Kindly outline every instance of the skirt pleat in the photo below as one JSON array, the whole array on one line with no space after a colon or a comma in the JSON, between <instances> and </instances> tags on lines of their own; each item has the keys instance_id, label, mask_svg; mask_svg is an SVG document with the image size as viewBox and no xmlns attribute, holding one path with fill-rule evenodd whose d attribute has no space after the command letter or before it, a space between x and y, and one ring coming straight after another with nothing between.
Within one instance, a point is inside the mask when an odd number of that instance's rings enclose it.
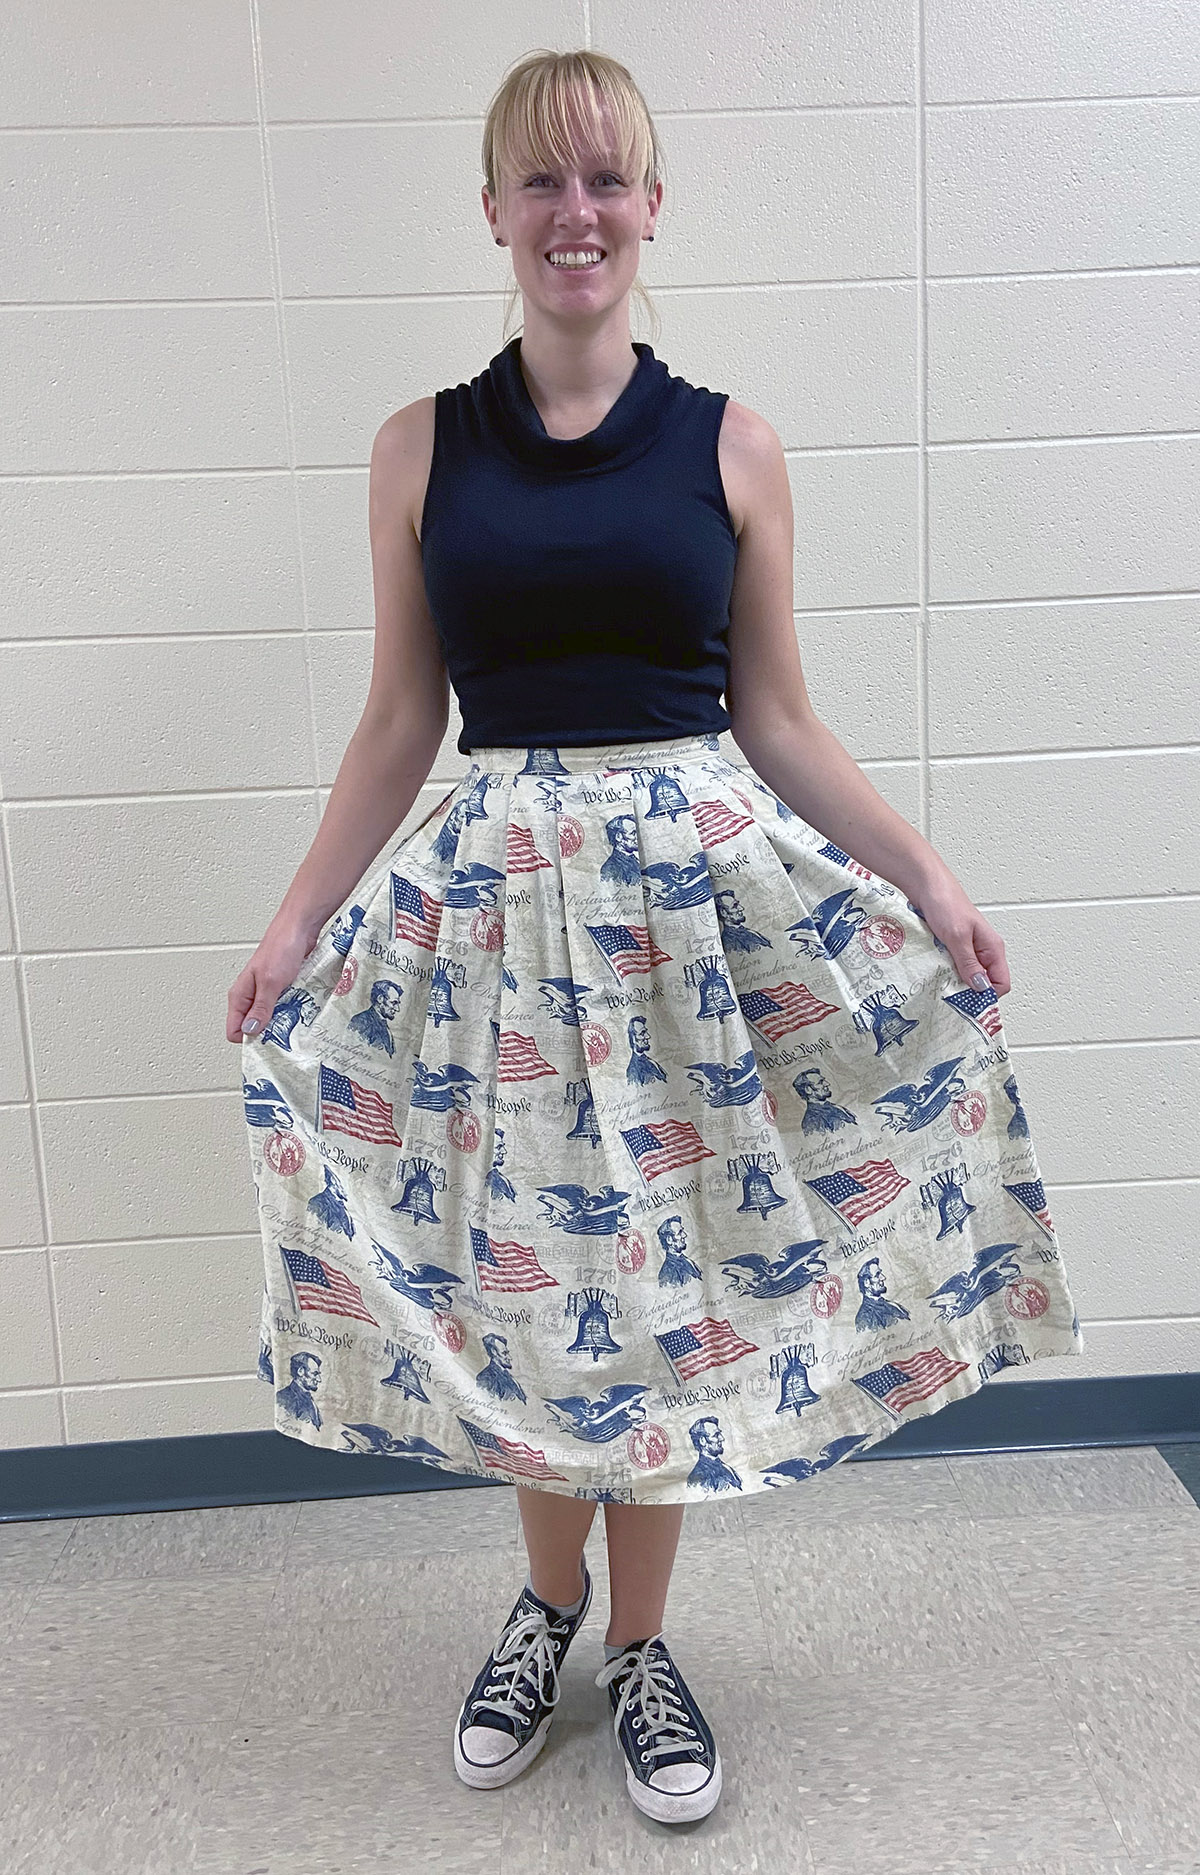
<instances>
[{"instance_id":1,"label":"skirt pleat","mask_svg":"<svg viewBox=\"0 0 1200 1875\"><path fill-rule=\"evenodd\" d=\"M966 987L914 903L829 842L708 736L654 743L473 749L461 780L369 873L322 934L260 1036L242 1043L247 1130L265 1256L258 1375L274 1389L276 1428L306 1443L613 1501L671 1503L776 1488L822 1471L980 1387L1002 1368L1084 1349L994 993Z\"/></svg>"}]
</instances>

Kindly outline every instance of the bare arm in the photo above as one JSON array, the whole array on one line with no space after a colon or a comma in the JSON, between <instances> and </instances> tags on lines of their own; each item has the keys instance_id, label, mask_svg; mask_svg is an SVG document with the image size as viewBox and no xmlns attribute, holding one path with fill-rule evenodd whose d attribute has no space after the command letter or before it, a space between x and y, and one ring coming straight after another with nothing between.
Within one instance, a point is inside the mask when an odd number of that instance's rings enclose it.
<instances>
[{"instance_id":1,"label":"bare arm","mask_svg":"<svg viewBox=\"0 0 1200 1875\"><path fill-rule=\"evenodd\" d=\"M963 980L982 988L988 981L1000 996L1012 987L1002 937L974 906L955 875L933 846L886 802L834 734L815 713L804 682L793 622L793 512L786 464L778 435L766 420L745 406L731 403L730 454L744 516L730 610L730 671L725 693L733 738L757 773L788 806L841 849L904 892L946 946Z\"/></svg>"},{"instance_id":2,"label":"bare arm","mask_svg":"<svg viewBox=\"0 0 1200 1875\"><path fill-rule=\"evenodd\" d=\"M793 622L793 514L788 476L780 440L771 425L747 407L738 405L733 435L745 510L731 605L731 672L726 694L734 739L758 774L784 802L842 849L917 900L930 883L953 876L932 845L884 800L845 748L815 713L803 678Z\"/></svg>"},{"instance_id":3,"label":"bare arm","mask_svg":"<svg viewBox=\"0 0 1200 1875\"><path fill-rule=\"evenodd\" d=\"M427 398L394 413L382 425L373 443L369 484L369 523L375 608L373 669L367 700L339 767L319 829L281 904L277 918L316 932L348 895L407 814L429 774L447 727L449 686L441 651L425 594L419 543L413 522L415 480L428 460L427 442L432 400Z\"/></svg>"}]
</instances>

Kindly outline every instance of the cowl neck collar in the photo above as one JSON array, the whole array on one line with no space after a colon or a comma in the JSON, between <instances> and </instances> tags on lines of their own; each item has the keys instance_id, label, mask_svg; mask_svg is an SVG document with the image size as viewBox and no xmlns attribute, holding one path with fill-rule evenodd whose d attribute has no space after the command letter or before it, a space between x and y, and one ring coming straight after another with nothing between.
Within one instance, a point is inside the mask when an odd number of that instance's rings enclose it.
<instances>
[{"instance_id":1,"label":"cowl neck collar","mask_svg":"<svg viewBox=\"0 0 1200 1875\"><path fill-rule=\"evenodd\" d=\"M488 370L503 440L514 455L530 465L561 471L605 465L616 466L641 453L649 444L669 401L670 374L665 363L656 357L649 343L631 340L638 361L628 382L599 425L581 436L563 439L549 435L525 382L520 363L520 337L519 333L489 363Z\"/></svg>"}]
</instances>

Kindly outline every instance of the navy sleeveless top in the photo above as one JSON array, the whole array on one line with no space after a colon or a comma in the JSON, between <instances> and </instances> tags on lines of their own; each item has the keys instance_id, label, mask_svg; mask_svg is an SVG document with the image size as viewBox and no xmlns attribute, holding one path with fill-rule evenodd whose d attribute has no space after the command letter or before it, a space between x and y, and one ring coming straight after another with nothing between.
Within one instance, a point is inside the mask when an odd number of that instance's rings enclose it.
<instances>
[{"instance_id":1,"label":"navy sleeveless top","mask_svg":"<svg viewBox=\"0 0 1200 1875\"><path fill-rule=\"evenodd\" d=\"M521 372L519 334L473 380L436 392L434 445L420 528L425 589L463 721L456 748L658 740L727 730L732 721L721 700L728 668L727 633L737 542L718 467L717 439L727 397L674 376L645 342L631 341L638 361L626 387L596 429L566 440L549 436Z\"/></svg>"}]
</instances>

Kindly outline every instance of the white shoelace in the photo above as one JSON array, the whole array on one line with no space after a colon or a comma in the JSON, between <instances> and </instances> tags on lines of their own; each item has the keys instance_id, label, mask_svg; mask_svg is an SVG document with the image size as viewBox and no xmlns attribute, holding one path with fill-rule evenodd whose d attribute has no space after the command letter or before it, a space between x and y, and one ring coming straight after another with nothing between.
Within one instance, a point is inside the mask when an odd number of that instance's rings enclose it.
<instances>
[{"instance_id":1,"label":"white shoelace","mask_svg":"<svg viewBox=\"0 0 1200 1875\"><path fill-rule=\"evenodd\" d=\"M540 1611L531 1611L510 1622L494 1650L495 1664L488 1681L473 1703L473 1710L480 1708L506 1714L521 1722L535 1706L535 1698L521 1690L520 1682L528 1677L536 1684L541 1701L552 1706L558 1702L560 1694L556 1659L546 1616Z\"/></svg>"},{"instance_id":2,"label":"white shoelace","mask_svg":"<svg viewBox=\"0 0 1200 1875\"><path fill-rule=\"evenodd\" d=\"M636 1701L641 1710L631 1721L643 1763L658 1754L692 1748L703 1750L703 1744L686 1716L687 1708L676 1690L670 1667L665 1659L651 1657L650 1646L660 1636L653 1636L644 1647L633 1652L634 1668L629 1670L630 1653L615 1656L596 1677L597 1686L606 1686L623 1670L629 1674L614 1715L614 1734L619 1738L621 1721L628 1707ZM671 1710L672 1701L679 1708L680 1716ZM656 1702L656 1711L651 1711L651 1699Z\"/></svg>"}]
</instances>

